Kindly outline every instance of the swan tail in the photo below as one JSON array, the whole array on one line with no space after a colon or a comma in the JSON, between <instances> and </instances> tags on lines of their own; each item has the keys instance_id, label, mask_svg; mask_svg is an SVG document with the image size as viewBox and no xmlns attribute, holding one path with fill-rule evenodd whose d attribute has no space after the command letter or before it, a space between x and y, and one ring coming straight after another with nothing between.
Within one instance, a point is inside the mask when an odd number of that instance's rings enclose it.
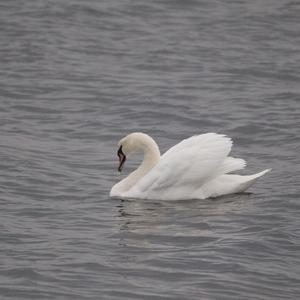
<instances>
[{"instance_id":1,"label":"swan tail","mask_svg":"<svg viewBox=\"0 0 300 300\"><path fill-rule=\"evenodd\" d=\"M259 178L260 177L271 171L273 169L268 169L264 170L258 173L252 175L248 175L254 178L253 179Z\"/></svg>"},{"instance_id":2,"label":"swan tail","mask_svg":"<svg viewBox=\"0 0 300 300\"><path fill-rule=\"evenodd\" d=\"M271 171L271 169L267 169L265 170L260 172L252 175L241 176L241 182L238 188L237 187L237 192L242 192L246 190L251 186L253 185L256 180L267 173Z\"/></svg>"},{"instance_id":3,"label":"swan tail","mask_svg":"<svg viewBox=\"0 0 300 300\"><path fill-rule=\"evenodd\" d=\"M246 190L260 177L272 170L270 168L255 174L249 175L224 174L214 179L202 186L201 190L205 197L205 198L210 197L215 197L228 194L244 192Z\"/></svg>"}]
</instances>

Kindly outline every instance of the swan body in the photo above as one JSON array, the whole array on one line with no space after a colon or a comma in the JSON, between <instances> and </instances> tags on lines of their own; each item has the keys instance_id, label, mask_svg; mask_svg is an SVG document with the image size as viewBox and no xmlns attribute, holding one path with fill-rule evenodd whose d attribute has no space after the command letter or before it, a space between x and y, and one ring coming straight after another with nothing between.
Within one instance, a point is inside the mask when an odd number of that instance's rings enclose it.
<instances>
[{"instance_id":1,"label":"swan body","mask_svg":"<svg viewBox=\"0 0 300 300\"><path fill-rule=\"evenodd\" d=\"M242 159L228 156L233 144L231 139L224 135L213 133L209 133L193 136L184 140L172 147L161 156L158 146L152 138L147 134L136 132L128 135L120 140L118 154L120 161L119 171L121 171L127 155L139 151L144 152L144 158L140 166L127 177L112 187L110 194L111 197L125 198L135 198L159 200L202 199L229 194L242 192L247 189L254 183L256 179L267 173L270 169L265 170L256 174L243 176L229 173L242 169L246 166L246 162Z\"/></svg>"}]
</instances>

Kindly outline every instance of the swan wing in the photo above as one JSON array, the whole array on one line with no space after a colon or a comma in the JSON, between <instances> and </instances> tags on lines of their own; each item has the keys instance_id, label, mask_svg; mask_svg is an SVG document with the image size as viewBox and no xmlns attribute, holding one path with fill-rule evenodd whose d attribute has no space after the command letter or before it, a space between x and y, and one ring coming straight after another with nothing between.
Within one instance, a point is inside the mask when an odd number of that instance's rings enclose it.
<instances>
[{"instance_id":1,"label":"swan wing","mask_svg":"<svg viewBox=\"0 0 300 300\"><path fill-rule=\"evenodd\" d=\"M168 150L161 158L157 165L155 166L128 191L128 196L131 197L157 199L177 199L189 197L193 192L207 182L211 180L221 173L244 166L244 161L238 159L230 158L231 164L228 160L228 155L232 146L232 140L226 136L214 133L208 133L191 137L182 141Z\"/></svg>"}]
</instances>

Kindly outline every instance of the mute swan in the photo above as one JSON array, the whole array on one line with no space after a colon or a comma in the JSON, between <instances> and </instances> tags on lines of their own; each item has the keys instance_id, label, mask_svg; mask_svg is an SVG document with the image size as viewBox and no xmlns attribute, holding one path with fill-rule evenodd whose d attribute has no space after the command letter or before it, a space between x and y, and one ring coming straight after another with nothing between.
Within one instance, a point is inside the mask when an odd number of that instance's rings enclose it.
<instances>
[{"instance_id":1,"label":"mute swan","mask_svg":"<svg viewBox=\"0 0 300 300\"><path fill-rule=\"evenodd\" d=\"M227 136L214 133L209 133L193 136L178 143L161 156L159 149L155 141L147 134L136 132L128 135L119 141L118 145L119 147L117 154L119 158L119 164L118 171L121 172L127 156L132 153L139 151L144 152L144 158L140 166L127 177L113 186L110 192L110 197L127 198L135 198L159 200L202 199L235 193L243 192L253 184L257 178L271 170L267 169L257 174L244 176L240 175L228 174L228 173L245 168L246 163L243 159L235 158L228 156L233 143Z\"/></svg>"}]
</instances>

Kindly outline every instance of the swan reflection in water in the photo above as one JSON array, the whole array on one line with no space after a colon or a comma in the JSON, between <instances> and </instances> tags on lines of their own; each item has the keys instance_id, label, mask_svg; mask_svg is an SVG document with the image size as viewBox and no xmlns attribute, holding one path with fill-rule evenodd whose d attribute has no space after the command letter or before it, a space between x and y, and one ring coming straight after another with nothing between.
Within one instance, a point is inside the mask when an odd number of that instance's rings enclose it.
<instances>
[{"instance_id":1,"label":"swan reflection in water","mask_svg":"<svg viewBox=\"0 0 300 300\"><path fill-rule=\"evenodd\" d=\"M126 247L145 248L154 250L175 248L179 244L183 247L194 245L200 245L205 246L206 243L214 243L228 234L228 227L233 225L228 223L233 215L241 215L250 213L255 210L255 202L250 193L241 193L243 194L230 195L217 198L212 198L201 201L197 199L191 200L164 201L133 199L121 199L117 206L120 232L117 235L119 239L119 244Z\"/></svg>"}]
</instances>

